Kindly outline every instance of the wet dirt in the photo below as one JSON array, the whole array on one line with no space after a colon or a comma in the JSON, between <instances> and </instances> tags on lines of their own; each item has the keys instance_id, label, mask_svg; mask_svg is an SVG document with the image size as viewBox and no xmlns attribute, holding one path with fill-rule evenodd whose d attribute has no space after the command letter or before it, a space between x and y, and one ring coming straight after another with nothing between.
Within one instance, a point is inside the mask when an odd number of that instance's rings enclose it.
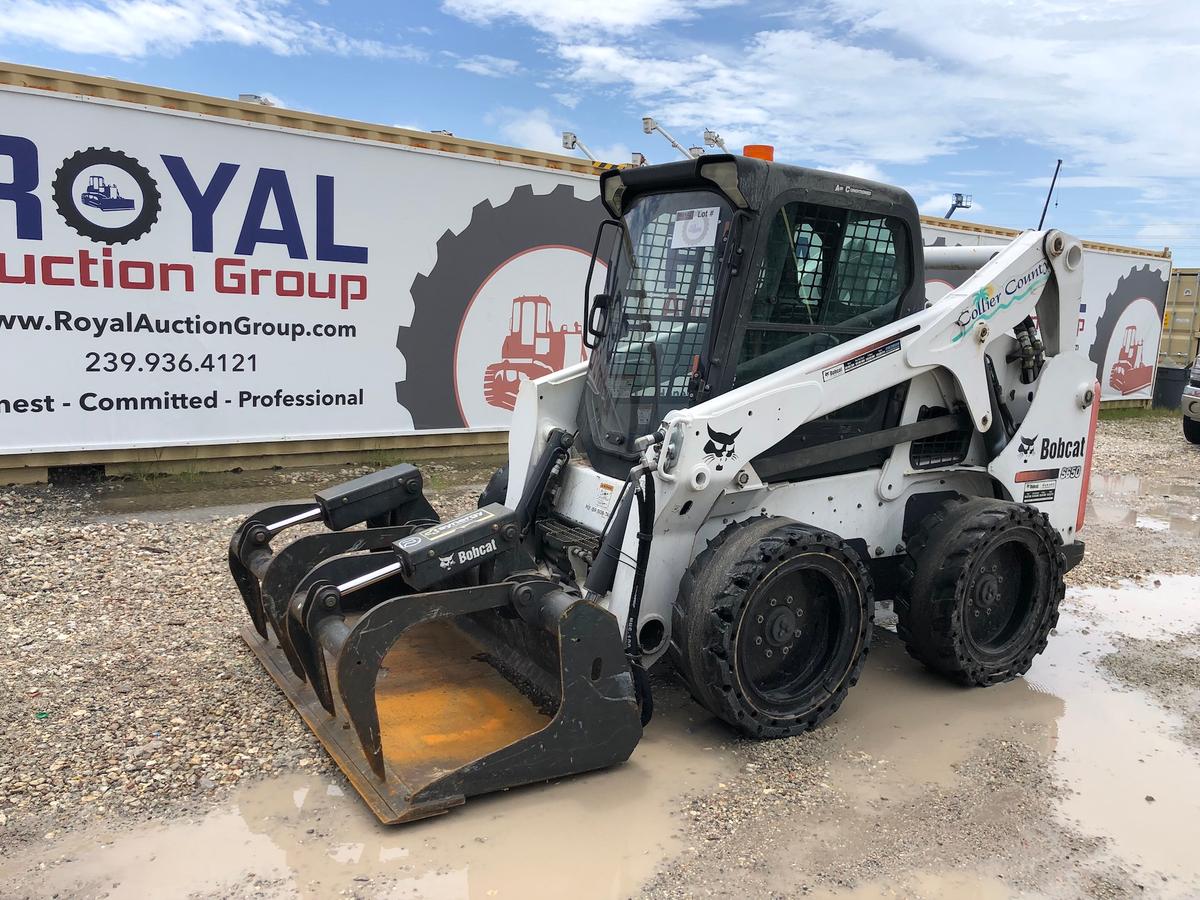
<instances>
[{"instance_id":1,"label":"wet dirt","mask_svg":"<svg viewBox=\"0 0 1200 900\"><path fill-rule=\"evenodd\" d=\"M37 846L0 864L0 895L8 897L139 898L234 897L250 896L320 898L348 891L367 897L473 898L625 897L632 895L663 858L680 850L676 801L682 793L705 790L736 767L728 733L673 685L660 685L656 719L629 763L608 771L473 799L446 815L397 828L381 826L343 779L295 774L259 781L203 816L121 830L93 828L45 846Z\"/></svg>"},{"instance_id":2,"label":"wet dirt","mask_svg":"<svg viewBox=\"0 0 1200 900\"><path fill-rule=\"evenodd\" d=\"M765 745L738 740L664 677L656 680L657 714L629 763L612 770L474 799L443 817L396 828L381 827L340 775L293 768L212 799L199 793L188 816L135 823L116 817L18 846L0 858L0 897L441 897L810 896L829 898L1200 897L1200 856L1193 847L1200 806L1200 751L1187 737L1200 692L1164 689L1164 679L1192 659L1200 622L1200 486L1193 472L1152 471L1149 476L1093 474L1085 564L1074 571L1057 632L1026 678L983 690L961 689L931 676L907 656L892 630L880 627L862 679L837 715L815 733ZM203 523L272 501L311 497L312 485L357 474L331 469L293 482L292 474L232 475L205 488L203 508L183 478L176 492L134 484L100 493L89 517ZM471 506L489 462L463 482L432 483L431 491Z\"/></svg>"},{"instance_id":3,"label":"wet dirt","mask_svg":"<svg viewBox=\"0 0 1200 900\"><path fill-rule=\"evenodd\" d=\"M1087 519L1089 525L1118 525L1153 532L1170 532L1181 537L1200 538L1200 484L1185 484L1157 479L1148 479L1133 475L1108 476L1094 473L1089 488Z\"/></svg>"},{"instance_id":4,"label":"wet dirt","mask_svg":"<svg viewBox=\"0 0 1200 900\"><path fill-rule=\"evenodd\" d=\"M788 800L794 817L758 815L734 829L692 828L691 839L706 842L701 853L673 862L649 884L652 897L721 896L724 885L739 884L749 896L898 897L1123 896L1190 897L1200 895L1200 858L1193 852L1194 823L1200 815L1200 756L1178 736L1184 715L1105 677L1099 661L1116 651L1124 635L1159 638L1192 631L1200 621L1200 576L1168 576L1118 588L1072 589L1055 635L1027 677L983 690L950 686L909 659L894 634L879 628L863 678L824 732L793 739L819 745L814 755L754 751L755 765L727 787L732 798L695 797L691 805L701 821L708 812L759 801L760 795L796 783Z\"/></svg>"},{"instance_id":5,"label":"wet dirt","mask_svg":"<svg viewBox=\"0 0 1200 900\"><path fill-rule=\"evenodd\" d=\"M95 827L25 851L0 863L0 895L17 897L325 897L343 892L361 897L621 897L634 895L665 858L686 859L687 881L670 895L718 894L738 883L751 895L808 893L828 898L1070 896L1195 896L1200 890L1200 859L1192 850L1194 824L1200 817L1200 758L1175 736L1181 714L1107 680L1096 666L1124 634L1148 639L1186 632L1200 624L1200 576L1167 576L1156 584L1071 591L1071 610L1028 677L981 691L951 686L913 664L892 632L880 629L863 679L826 730L791 740L816 750L821 762L812 782L799 785L815 801L798 815L762 815L733 837L745 855L756 845L766 849L760 864L741 868L718 850L723 841L695 840L705 807L680 805L682 795L732 794L783 778L771 760L789 758L782 745L737 741L670 682L658 682L659 711L630 762L613 770L471 800L445 816L399 828L381 827L342 778L293 774L256 782L205 814L126 830Z\"/></svg>"}]
</instances>

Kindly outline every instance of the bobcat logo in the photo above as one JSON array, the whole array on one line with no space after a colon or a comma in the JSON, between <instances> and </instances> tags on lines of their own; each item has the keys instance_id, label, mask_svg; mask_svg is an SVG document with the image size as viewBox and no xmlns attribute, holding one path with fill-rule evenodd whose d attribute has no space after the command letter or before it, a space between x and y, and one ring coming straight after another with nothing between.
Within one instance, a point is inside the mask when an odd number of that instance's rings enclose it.
<instances>
[{"instance_id":1,"label":"bobcat logo","mask_svg":"<svg viewBox=\"0 0 1200 900\"><path fill-rule=\"evenodd\" d=\"M722 471L726 460L731 461L736 460L737 456L735 446L735 442L742 429L731 434L715 431L712 427L708 426L709 439L703 448L706 455L706 460L715 462L715 471Z\"/></svg>"},{"instance_id":2,"label":"bobcat logo","mask_svg":"<svg viewBox=\"0 0 1200 900\"><path fill-rule=\"evenodd\" d=\"M454 553L448 556L440 556L439 559L440 565L444 570L449 571L452 567L454 563Z\"/></svg>"},{"instance_id":3,"label":"bobcat logo","mask_svg":"<svg viewBox=\"0 0 1200 900\"><path fill-rule=\"evenodd\" d=\"M1033 450L1037 439L1037 435L1030 437L1021 437L1019 445L1018 452L1023 455L1029 455Z\"/></svg>"}]
</instances>

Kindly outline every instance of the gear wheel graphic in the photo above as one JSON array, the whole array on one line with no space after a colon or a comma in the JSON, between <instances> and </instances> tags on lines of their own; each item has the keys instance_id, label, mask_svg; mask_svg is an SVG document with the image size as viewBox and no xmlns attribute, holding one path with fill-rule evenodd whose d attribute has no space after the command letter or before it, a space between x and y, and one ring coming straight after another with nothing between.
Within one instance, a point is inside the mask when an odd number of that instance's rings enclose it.
<instances>
[{"instance_id":1,"label":"gear wheel graphic","mask_svg":"<svg viewBox=\"0 0 1200 900\"><path fill-rule=\"evenodd\" d=\"M1168 282L1148 264L1141 267L1131 268L1128 274L1120 278L1112 291L1105 300L1103 312L1097 322L1095 336L1089 351L1089 357L1097 366L1098 377L1103 385L1108 374L1101 371L1105 363L1105 358L1114 329L1129 305L1142 297L1154 303L1161 317Z\"/></svg>"},{"instance_id":2,"label":"gear wheel graphic","mask_svg":"<svg viewBox=\"0 0 1200 900\"><path fill-rule=\"evenodd\" d=\"M585 200L576 198L571 184L560 184L547 194L534 194L532 184L516 186L510 199L497 207L486 200L474 206L469 224L458 235L448 229L437 242L436 263L428 274L417 274L410 289L414 307L412 323L398 327L396 346L406 360L407 379L395 382L396 400L410 411L416 429L467 428L457 399L455 346L462 321L476 292L498 269L517 255L544 246L572 247L590 255L595 241L597 225L606 216L599 199ZM582 317L582 282L580 287L580 313Z\"/></svg>"},{"instance_id":3,"label":"gear wheel graphic","mask_svg":"<svg viewBox=\"0 0 1200 900\"><path fill-rule=\"evenodd\" d=\"M161 207L161 194L149 170L136 159L120 151L104 148L89 147L86 151L77 151L63 161L52 182L52 195L57 211L66 224L82 236L98 243L111 244L123 244L143 237L157 222ZM81 213L78 206L79 200L73 193L74 182L80 173L95 165L108 165L123 171L134 181L141 193L141 210L133 220L119 227L107 228L92 221Z\"/></svg>"}]
</instances>

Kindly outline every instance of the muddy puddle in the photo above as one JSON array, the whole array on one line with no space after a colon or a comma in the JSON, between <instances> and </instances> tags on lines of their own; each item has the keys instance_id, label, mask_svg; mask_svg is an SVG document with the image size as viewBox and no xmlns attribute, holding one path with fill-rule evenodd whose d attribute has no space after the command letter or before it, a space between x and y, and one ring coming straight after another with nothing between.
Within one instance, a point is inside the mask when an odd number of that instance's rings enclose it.
<instances>
[{"instance_id":1,"label":"muddy puddle","mask_svg":"<svg viewBox=\"0 0 1200 900\"><path fill-rule=\"evenodd\" d=\"M840 742L877 760L877 776L864 781L860 769L843 765L832 774L869 820L888 804L920 797L930 785L953 785L957 767L987 739L1020 741L1044 758L1067 792L1051 805L1057 821L1073 831L1102 841L1098 865L1121 864L1149 887L1146 896L1179 898L1200 896L1200 856L1194 850L1195 823L1200 820L1200 753L1177 739L1181 711L1165 708L1140 691L1121 689L1097 671L1098 659L1113 651L1118 635L1159 640L1200 627L1200 576L1164 576L1114 589L1070 589L1057 632L1025 678L981 690L955 689L912 664L895 634L878 630L870 667L838 717ZM851 890L820 892L813 895L845 898L924 897L1015 897L1015 891L1003 883L1004 872L966 873L948 868L908 873L899 884L895 879L861 884ZM873 851L870 831L851 819L832 823L818 838L821 846L869 856ZM1048 896L1076 896L1061 886Z\"/></svg>"},{"instance_id":2,"label":"muddy puddle","mask_svg":"<svg viewBox=\"0 0 1200 900\"><path fill-rule=\"evenodd\" d=\"M1182 536L1200 537L1200 483L1190 485L1146 479L1131 475L1111 476L1093 473L1090 480L1087 513L1088 521L1113 525L1122 525L1150 532L1173 532Z\"/></svg>"},{"instance_id":3,"label":"muddy puddle","mask_svg":"<svg viewBox=\"0 0 1200 900\"><path fill-rule=\"evenodd\" d=\"M673 687L662 693L653 725L629 762L613 770L472 799L444 816L400 827L381 826L344 780L298 774L257 782L203 817L109 833L91 830L0 864L0 886L24 867L29 874L21 896L50 897L167 898L244 896L321 898L352 890L365 897L419 898L617 898L631 896L662 858L678 851L676 799L684 793L709 790L736 766L725 731Z\"/></svg>"},{"instance_id":4,"label":"muddy puddle","mask_svg":"<svg viewBox=\"0 0 1200 900\"><path fill-rule=\"evenodd\" d=\"M677 812L682 795L708 792L739 775L742 763L730 734L670 685L658 690L658 713L630 762L613 770L476 799L440 818L397 828L381 827L342 779L294 774L249 785L223 804L191 818L111 832L92 827L0 862L0 893L6 896L139 898L230 897L538 898L543 897L614 898L633 896L664 859L686 849ZM877 852L875 827L893 810L920 798L935 785L955 791L963 764L987 741L1018 741L1040 755L1067 790L1046 812L1063 828L1101 841L1099 854L1149 886L1145 897L1200 897L1200 855L1194 851L1195 822L1200 821L1200 754L1175 737L1180 716L1139 691L1122 689L1099 673L1096 662L1114 649L1117 635L1161 640L1200 626L1200 575L1151 578L1140 586L1070 590L1057 633L1026 678L984 690L958 689L928 674L907 657L894 633L880 628L865 674L831 724L842 759L855 752L873 760L868 776L861 765L834 762L828 776L851 804L822 821L780 820L778 827L795 836L789 866L803 868L833 852L867 859ZM820 885L814 896L873 900L886 897L999 898L1015 896L1002 871L946 864L938 851L897 878L863 881L848 889ZM1046 896L1077 896L1077 885L1059 885ZM782 894L798 882L782 880Z\"/></svg>"}]
</instances>

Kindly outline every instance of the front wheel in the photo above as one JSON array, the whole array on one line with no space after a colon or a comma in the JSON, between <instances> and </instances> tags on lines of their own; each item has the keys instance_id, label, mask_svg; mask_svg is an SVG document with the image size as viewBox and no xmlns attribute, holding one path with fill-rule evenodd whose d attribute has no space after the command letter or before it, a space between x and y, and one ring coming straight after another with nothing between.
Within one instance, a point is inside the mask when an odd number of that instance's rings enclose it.
<instances>
[{"instance_id":1,"label":"front wheel","mask_svg":"<svg viewBox=\"0 0 1200 900\"><path fill-rule=\"evenodd\" d=\"M834 713L858 678L870 643L874 611L874 593L870 575L857 553L834 534L779 518L763 517L729 525L694 561L684 576L674 608L672 654L694 698L719 717L751 737L780 737L811 729Z\"/></svg>"},{"instance_id":2,"label":"front wheel","mask_svg":"<svg viewBox=\"0 0 1200 900\"><path fill-rule=\"evenodd\" d=\"M1023 675L1046 646L1049 633L1057 625L1060 603L1065 591L1066 564L1061 537L1043 513L1030 506L986 498L950 500L925 519L909 543L896 602L899 633L911 655L936 672L962 684L985 686Z\"/></svg>"}]
</instances>

